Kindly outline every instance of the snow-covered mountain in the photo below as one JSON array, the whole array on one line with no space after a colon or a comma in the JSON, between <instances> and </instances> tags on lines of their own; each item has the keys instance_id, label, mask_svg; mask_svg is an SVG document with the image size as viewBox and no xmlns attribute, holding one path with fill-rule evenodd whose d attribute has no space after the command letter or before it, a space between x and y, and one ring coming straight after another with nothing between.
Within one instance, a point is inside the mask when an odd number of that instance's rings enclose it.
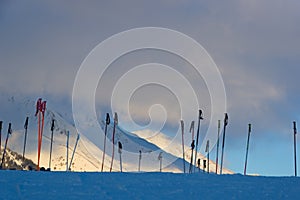
<instances>
[{"instance_id":1,"label":"snow-covered mountain","mask_svg":"<svg viewBox=\"0 0 300 200\"><path fill-rule=\"evenodd\" d=\"M179 144L169 148L163 148L164 144L170 139L162 135L153 139L149 140L141 138L134 134L126 132L117 126L115 138L115 147L114 162L112 171L120 171L120 166L117 142L120 141L123 146L122 157L123 171L131 171L133 172L138 170L139 156L139 151L142 151L141 164L141 171L159 171L160 162L157 156L162 152L162 171L167 172L183 172L183 162L180 151L181 147ZM4 121L3 133L8 123L12 122L13 133L10 137L8 147L14 151L19 153L23 152L24 134L23 124L27 115L29 118L29 123L26 150L25 156L37 163L37 120L34 115L35 109L35 100L30 100L25 98L13 96L9 98L2 98L2 105L6 105L0 108L0 120ZM66 170L66 160L67 150L66 146L67 136L67 130L70 134L68 154L68 164L70 162L78 134L74 125L66 120L60 114L53 110L49 105L45 114L45 123L42 146L40 166L49 167L51 127L51 120L55 120L54 138L51 163L51 170L62 171ZM71 165L71 170L76 171L100 171L101 168L103 151L84 135L84 134L80 134L80 138L75 152L73 161ZM112 143L111 143L113 124L108 125L107 138L108 138L104 166L104 171L109 171L112 158ZM189 154L187 153L185 167L189 166ZM210 171L214 171L214 163L210 162L211 167ZM101 120L100 124L103 128L105 123ZM225 173L231 173L233 172L225 170ZM4 138L4 134L2 135L2 142ZM10 113L8 116L6 113Z\"/></svg>"},{"instance_id":2,"label":"snow-covered mountain","mask_svg":"<svg viewBox=\"0 0 300 200\"><path fill-rule=\"evenodd\" d=\"M170 147L170 141L173 139L162 133L158 133L156 134L154 133L150 130L145 130L143 131L136 131L135 134L151 143L156 145L160 148L179 158L182 158L182 144L179 142L173 141L172 145ZM186 145L186 142L184 147L185 151L185 158L186 162L190 163L191 157L191 147ZM216 171L216 163L210 159L209 164L209 171L215 173ZM208 159L206 157L198 152L197 158L199 158L203 161ZM234 172L228 169L223 168L223 173L226 174L234 174ZM204 169L203 162L200 162L200 167L203 171ZM190 164L186 165L186 169L188 169L189 165ZM195 151L194 149L193 156L195 156ZM152 137L147 137L147 135L149 135Z\"/></svg>"},{"instance_id":3,"label":"snow-covered mountain","mask_svg":"<svg viewBox=\"0 0 300 200\"><path fill-rule=\"evenodd\" d=\"M4 158L2 164L2 160L4 151L4 147L2 145L0 152L2 167L2 169L9 169L22 170L26 170L35 169L36 167L35 163L33 161L26 158L23 159L22 155L10 150L9 148L6 149Z\"/></svg>"}]
</instances>

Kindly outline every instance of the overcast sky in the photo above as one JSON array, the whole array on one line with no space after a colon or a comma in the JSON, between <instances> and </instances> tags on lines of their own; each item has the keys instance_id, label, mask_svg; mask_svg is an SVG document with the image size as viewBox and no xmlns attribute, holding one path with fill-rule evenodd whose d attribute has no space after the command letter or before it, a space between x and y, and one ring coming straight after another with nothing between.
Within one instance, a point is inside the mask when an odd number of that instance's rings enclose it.
<instances>
[{"instance_id":1,"label":"overcast sky","mask_svg":"<svg viewBox=\"0 0 300 200\"><path fill-rule=\"evenodd\" d=\"M160 1L34 1L14 1L2 0L0 6L0 92L7 95L21 94L29 97L46 96L62 108L66 106L70 111L73 86L76 74L82 62L92 49L102 41L115 34L133 28L153 26L167 28L179 31L193 38L205 48L217 65L224 81L227 97L227 108L230 118L228 133L226 162L229 168L241 173L244 159L244 148L246 141L247 123L253 124L249 169L251 173L278 175L292 175L292 120L299 120L300 100L299 86L300 62L300 2L295 0L240 1L236 0L224 1L187 1L183 0L175 1L168 0ZM164 54L157 56L157 52L149 52L151 60L146 52L138 53L113 63L116 67L107 72L107 77L99 83L98 100L103 108L109 106L108 101L101 101L101 93L106 88L103 82L111 78L114 82L124 71L129 70L131 64L141 64L149 62L164 62L168 60L171 66L175 59L163 59ZM133 111L133 118L145 118L147 108L154 103L164 103L169 111L174 99L167 100L172 93L163 98L164 92L154 87L146 91L154 90L159 94L158 102L148 96L142 98L144 93L136 93ZM201 83L196 90L204 96L201 106L210 116L210 102L205 83ZM181 73L188 76L189 72L181 67ZM167 114L175 116L179 112L175 111ZM169 123L170 132L174 127Z\"/></svg>"}]
</instances>

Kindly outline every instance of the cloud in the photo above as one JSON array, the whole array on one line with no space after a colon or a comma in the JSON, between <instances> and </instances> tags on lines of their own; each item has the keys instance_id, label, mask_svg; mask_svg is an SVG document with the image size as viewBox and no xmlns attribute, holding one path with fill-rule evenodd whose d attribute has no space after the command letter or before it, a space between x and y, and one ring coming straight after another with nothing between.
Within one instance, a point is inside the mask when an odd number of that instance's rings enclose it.
<instances>
[{"instance_id":1,"label":"cloud","mask_svg":"<svg viewBox=\"0 0 300 200\"><path fill-rule=\"evenodd\" d=\"M0 82L2 91L16 93L36 94L47 93L56 96L66 96L71 99L73 84L77 71L84 58L97 44L113 34L135 27L150 26L160 26L174 29L185 33L194 38L206 48L216 62L223 76L228 95L228 106L235 123L245 123L249 120L261 124L268 118L276 116L274 121L278 122L282 115L275 113L279 106L298 109L297 101L299 97L294 94L297 87L294 80L298 80L299 68L299 22L298 2L266 1L228 1L224 2L214 1L205 2L191 1L182 1L178 2L168 1L158 2L135 1L125 2L90 2L74 1L72 5L64 4L59 1L51 1L39 3L33 0L21 3L9 3L1 9L0 67L1 71ZM210 100L205 83L197 87L198 95L205 113L209 113ZM106 80L110 80L107 85L112 84L120 77L122 73L130 68L133 62L129 62L128 67L123 67L127 61L122 60L121 64L110 73ZM148 115L145 111L150 106L137 103L133 108L136 118L146 119ZM98 96L109 93L112 86L101 88L101 81L97 98L103 107L109 107L109 100ZM144 57L139 58L139 54L130 58L142 62L151 60ZM183 67L180 72L186 75L193 73ZM172 65L178 60L171 58L168 63ZM194 76L189 76L189 80L193 81L200 77ZM293 112L285 116L288 117L297 116ZM167 107L172 107L172 103L167 102ZM163 61L158 56L154 56L159 61ZM191 118L197 118L196 112ZM239 128L233 132L239 132Z\"/></svg>"}]
</instances>

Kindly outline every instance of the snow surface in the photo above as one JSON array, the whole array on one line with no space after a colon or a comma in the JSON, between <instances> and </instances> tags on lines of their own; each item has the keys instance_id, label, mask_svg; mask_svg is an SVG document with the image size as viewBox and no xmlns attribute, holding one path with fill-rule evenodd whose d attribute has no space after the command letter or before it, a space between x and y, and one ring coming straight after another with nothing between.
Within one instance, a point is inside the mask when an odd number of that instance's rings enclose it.
<instances>
[{"instance_id":1,"label":"snow surface","mask_svg":"<svg viewBox=\"0 0 300 200\"><path fill-rule=\"evenodd\" d=\"M118 173L58 172L15 171L8 171L2 170L0 173L0 189L1 199L299 199L300 178L290 177L254 177L238 175L219 175L199 173L191 174L161 173Z\"/></svg>"}]
</instances>

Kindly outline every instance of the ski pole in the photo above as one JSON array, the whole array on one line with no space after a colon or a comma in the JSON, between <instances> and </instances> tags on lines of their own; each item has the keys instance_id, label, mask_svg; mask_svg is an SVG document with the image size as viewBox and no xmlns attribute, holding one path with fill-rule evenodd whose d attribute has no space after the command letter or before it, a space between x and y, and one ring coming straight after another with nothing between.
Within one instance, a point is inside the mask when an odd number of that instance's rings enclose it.
<instances>
[{"instance_id":1,"label":"ski pole","mask_svg":"<svg viewBox=\"0 0 300 200\"><path fill-rule=\"evenodd\" d=\"M115 111L114 124L113 128L112 143L112 157L110 169L110 173L112 171L114 158L114 151L115 147L114 142L116 127L118 124L118 116L116 112Z\"/></svg>"},{"instance_id":2,"label":"ski pole","mask_svg":"<svg viewBox=\"0 0 300 200\"><path fill-rule=\"evenodd\" d=\"M248 135L247 139L246 154L245 162L244 171L244 175L246 175L247 166L248 154L249 144L251 129L251 124L248 124Z\"/></svg>"},{"instance_id":3,"label":"ski pole","mask_svg":"<svg viewBox=\"0 0 300 200\"><path fill-rule=\"evenodd\" d=\"M44 124L44 117L46 109L46 101L43 101L42 103L42 98L39 98L36 105L36 111L35 116L39 115L38 116L38 156L37 171L41 170L40 169L40 165L39 167L40 161L40 156L42 143L42 139Z\"/></svg>"},{"instance_id":4,"label":"ski pole","mask_svg":"<svg viewBox=\"0 0 300 200\"><path fill-rule=\"evenodd\" d=\"M27 136L28 123L28 119L30 118L26 117L25 124L24 123L25 134L24 143L23 152L23 156L22 157L24 161L25 155L26 142Z\"/></svg>"},{"instance_id":5,"label":"ski pole","mask_svg":"<svg viewBox=\"0 0 300 200\"><path fill-rule=\"evenodd\" d=\"M69 166L69 171L71 171L71 168L73 160L75 153L78 143L79 139L80 139L80 135L78 133L77 137L73 151Z\"/></svg>"},{"instance_id":6,"label":"ski pole","mask_svg":"<svg viewBox=\"0 0 300 200\"><path fill-rule=\"evenodd\" d=\"M118 150L120 158L120 172L122 172L122 156L121 158L122 150L122 145L120 141L118 143Z\"/></svg>"},{"instance_id":7,"label":"ski pole","mask_svg":"<svg viewBox=\"0 0 300 200\"><path fill-rule=\"evenodd\" d=\"M190 129L190 133L192 133L192 137L191 150L191 160L190 162L189 173L192 173L193 161L193 154L195 145L194 136L194 121L192 121L191 124Z\"/></svg>"},{"instance_id":8,"label":"ski pole","mask_svg":"<svg viewBox=\"0 0 300 200\"><path fill-rule=\"evenodd\" d=\"M220 124L221 120L218 120L218 129L217 138L217 142L216 157L216 174L218 174L218 164L219 160L218 162L219 147L219 142L220 138L219 140L220 134Z\"/></svg>"},{"instance_id":9,"label":"ski pole","mask_svg":"<svg viewBox=\"0 0 300 200\"><path fill-rule=\"evenodd\" d=\"M198 123L197 133L196 142L195 154L195 158L194 165L196 165L197 156L198 146L199 139L200 129L200 124L201 122L199 121L203 120L202 114L202 110L199 110Z\"/></svg>"},{"instance_id":10,"label":"ski pole","mask_svg":"<svg viewBox=\"0 0 300 200\"><path fill-rule=\"evenodd\" d=\"M46 101L43 101L41 105L42 122L41 126L40 137L40 142L39 140L40 144L40 151L41 153L42 141L44 126L45 115L46 107Z\"/></svg>"},{"instance_id":11,"label":"ski pole","mask_svg":"<svg viewBox=\"0 0 300 200\"><path fill-rule=\"evenodd\" d=\"M69 148L69 131L67 131L67 136L66 149L66 170L67 172L69 168L68 167L68 156L69 150L68 152Z\"/></svg>"},{"instance_id":12,"label":"ski pole","mask_svg":"<svg viewBox=\"0 0 300 200\"><path fill-rule=\"evenodd\" d=\"M224 123L223 132L223 138L222 147L221 162L220 174L222 174L223 165L224 151L225 141L225 137L226 127L228 123L228 115L229 114L225 113Z\"/></svg>"},{"instance_id":13,"label":"ski pole","mask_svg":"<svg viewBox=\"0 0 300 200\"><path fill-rule=\"evenodd\" d=\"M1 144L2 133L2 129L3 121L0 121L0 152L1 150L1 146L2 142Z\"/></svg>"},{"instance_id":14,"label":"ski pole","mask_svg":"<svg viewBox=\"0 0 300 200\"><path fill-rule=\"evenodd\" d=\"M160 172L162 172L162 153L164 152L160 152L158 158L158 159L160 162Z\"/></svg>"},{"instance_id":15,"label":"ski pole","mask_svg":"<svg viewBox=\"0 0 300 200\"><path fill-rule=\"evenodd\" d=\"M139 151L139 159L138 172L140 172L141 164L142 155L142 151L140 149Z\"/></svg>"},{"instance_id":16,"label":"ski pole","mask_svg":"<svg viewBox=\"0 0 300 200\"><path fill-rule=\"evenodd\" d=\"M55 126L54 125L55 121L56 120L52 119L51 130L51 134L50 149L49 164L49 169L51 169L51 165L52 153L53 137L53 133Z\"/></svg>"},{"instance_id":17,"label":"ski pole","mask_svg":"<svg viewBox=\"0 0 300 200\"><path fill-rule=\"evenodd\" d=\"M183 168L185 174L185 158L184 143L184 122L185 121L181 120L181 124L182 136L182 144L183 158L182 156L183 162Z\"/></svg>"},{"instance_id":18,"label":"ski pole","mask_svg":"<svg viewBox=\"0 0 300 200\"><path fill-rule=\"evenodd\" d=\"M107 131L107 127L110 123L110 117L108 112L106 115L106 118L105 129L104 144L104 148L103 152L102 163L101 172L103 172L105 157L106 142Z\"/></svg>"},{"instance_id":19,"label":"ski pole","mask_svg":"<svg viewBox=\"0 0 300 200\"><path fill-rule=\"evenodd\" d=\"M207 152L207 173L209 173L209 161L210 163L209 154L209 140L207 140L206 148L205 152Z\"/></svg>"},{"instance_id":20,"label":"ski pole","mask_svg":"<svg viewBox=\"0 0 300 200\"><path fill-rule=\"evenodd\" d=\"M41 124L41 110L42 98L40 98L37 100L36 107L36 111L35 116L39 117L38 118L38 149L37 151L38 155L37 170L38 172L40 169L39 165L40 159L40 140Z\"/></svg>"},{"instance_id":21,"label":"ski pole","mask_svg":"<svg viewBox=\"0 0 300 200\"><path fill-rule=\"evenodd\" d=\"M2 161L0 167L1 170L3 167L4 162L5 158L6 151L9 137L10 134L12 134L11 123L9 123L9 125L6 139L4 148L3 152Z\"/></svg>"},{"instance_id":22,"label":"ski pole","mask_svg":"<svg viewBox=\"0 0 300 200\"><path fill-rule=\"evenodd\" d=\"M294 128L293 126L294 130L294 158L295 172L295 176L297 176L297 164L296 149L296 137L297 131L296 127L296 123L294 120L293 124Z\"/></svg>"}]
</instances>

